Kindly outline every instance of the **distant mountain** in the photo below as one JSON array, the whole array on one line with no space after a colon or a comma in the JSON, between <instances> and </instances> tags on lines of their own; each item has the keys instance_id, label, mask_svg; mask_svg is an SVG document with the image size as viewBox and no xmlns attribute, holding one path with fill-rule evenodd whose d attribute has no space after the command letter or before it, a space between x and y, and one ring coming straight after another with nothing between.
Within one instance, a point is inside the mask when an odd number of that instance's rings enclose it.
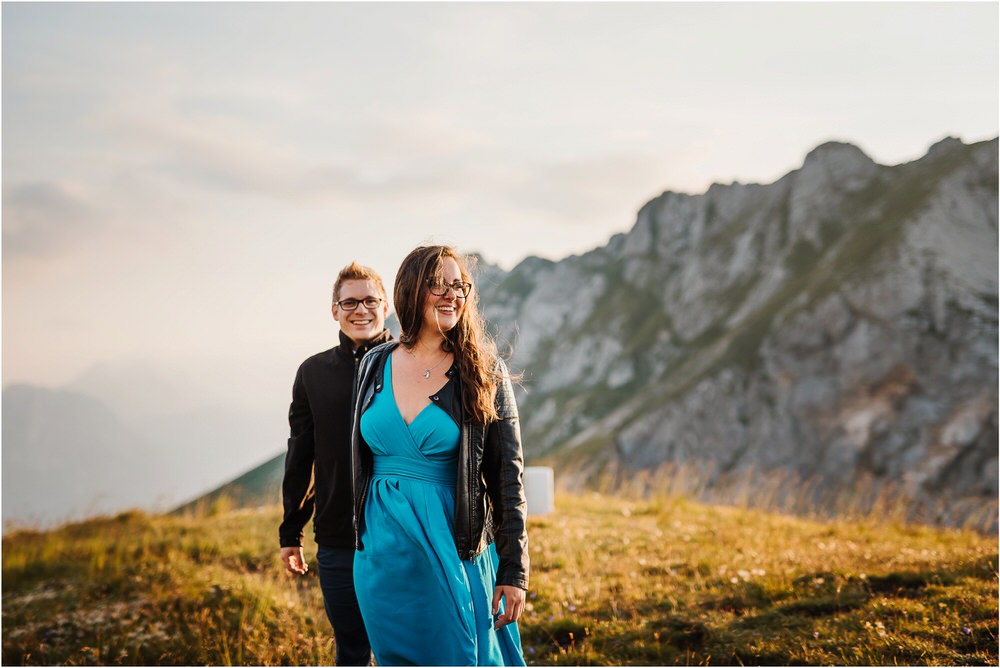
<instances>
[{"instance_id":1,"label":"distant mountain","mask_svg":"<svg viewBox=\"0 0 1000 668\"><path fill-rule=\"evenodd\" d=\"M178 368L163 368L148 362L105 362L88 369L66 387L97 398L114 410L121 420L142 435L154 450L171 454L162 477L173 483L173 502L212 488L246 466L247 462L259 461L282 447L285 439L285 407L276 404L265 410L253 410L239 403L239 396L219 397L204 385L204 379Z\"/></svg>"},{"instance_id":2,"label":"distant mountain","mask_svg":"<svg viewBox=\"0 0 1000 668\"><path fill-rule=\"evenodd\" d=\"M145 382L145 376L138 372L129 383L121 384L121 374L86 374L74 387L87 388L86 380L101 379L94 387L107 398L107 402L81 390L42 388L24 384L7 386L3 391L3 522L9 524L49 526L67 520L132 508L164 509L205 493L263 453L273 453L286 439L281 414L263 414L224 405L199 405L188 399L170 400L171 395L178 396L169 383ZM133 394L144 396L127 397L130 386Z\"/></svg>"},{"instance_id":3,"label":"distant mountain","mask_svg":"<svg viewBox=\"0 0 1000 668\"><path fill-rule=\"evenodd\" d=\"M514 346L512 366L525 371L519 401L527 457L554 464L564 485L610 475L623 479L666 462L696 464L709 471L705 481L735 472L785 470L823 485L848 485L862 477L904 483L915 496L997 496L997 252L997 139L969 146L948 138L936 144L919 161L890 167L877 164L852 144L830 142L811 151L800 168L769 185L714 185L700 196L668 192L644 205L631 232L614 236L605 247L557 262L529 257L507 274L491 267L490 281L480 289L485 314Z\"/></svg>"},{"instance_id":4,"label":"distant mountain","mask_svg":"<svg viewBox=\"0 0 1000 668\"><path fill-rule=\"evenodd\" d=\"M143 460L143 439L121 421L111 409L98 400L82 394L65 390L51 390L25 385L12 385L3 390L3 423L2 513L5 526L8 522L45 526L102 512L110 512L156 500L149 497L151 481L158 471Z\"/></svg>"}]
</instances>

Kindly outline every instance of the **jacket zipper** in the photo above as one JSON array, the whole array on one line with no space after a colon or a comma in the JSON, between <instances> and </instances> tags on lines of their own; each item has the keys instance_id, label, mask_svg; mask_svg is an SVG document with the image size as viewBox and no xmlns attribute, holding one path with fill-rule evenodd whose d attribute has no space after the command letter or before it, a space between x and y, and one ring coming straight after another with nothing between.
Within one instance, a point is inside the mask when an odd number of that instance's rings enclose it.
<instances>
[{"instance_id":1,"label":"jacket zipper","mask_svg":"<svg viewBox=\"0 0 1000 668\"><path fill-rule=\"evenodd\" d=\"M356 534L355 545L356 549L361 547L361 540L360 536L363 519L365 501L367 496L367 491L371 478L371 474L365 471L364 480L355 511L356 518L355 527ZM368 407L373 400L376 388L372 386L370 396L365 398L365 405L360 408L356 415L352 416L352 423L355 418L360 422L360 417ZM352 396L357 394L358 380L358 371L360 364L360 359L356 357L355 362L355 371L354 388L352 391ZM373 374L374 361L368 368L369 374ZM359 425L352 427L352 441L353 439L353 429L361 430ZM352 407L358 397L354 396L352 400ZM361 465L364 470L364 462L362 461ZM359 458L362 453L358 452Z\"/></svg>"},{"instance_id":2,"label":"jacket zipper","mask_svg":"<svg viewBox=\"0 0 1000 668\"><path fill-rule=\"evenodd\" d=\"M475 492L474 488L475 484L474 476L475 470L475 455L472 451L471 446L472 437L471 432L474 427L470 422L464 432L467 434L466 443L468 455L468 487L466 496L468 509L467 515L468 519L467 545L466 547L467 553L466 558L470 559L474 556L474 552L478 545L473 547L474 533L473 504L475 500Z\"/></svg>"}]
</instances>

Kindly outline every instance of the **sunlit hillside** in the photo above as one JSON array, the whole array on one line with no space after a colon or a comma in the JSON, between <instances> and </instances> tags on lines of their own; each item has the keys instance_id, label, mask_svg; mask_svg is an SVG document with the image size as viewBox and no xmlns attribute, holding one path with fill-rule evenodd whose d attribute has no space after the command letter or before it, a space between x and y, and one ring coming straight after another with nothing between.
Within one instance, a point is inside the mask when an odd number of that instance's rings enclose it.
<instances>
[{"instance_id":1,"label":"sunlit hillside","mask_svg":"<svg viewBox=\"0 0 1000 668\"><path fill-rule=\"evenodd\" d=\"M615 496L558 494L555 513L530 517L531 591L521 628L528 665L894 665L997 665L997 543L994 535L889 523L872 517L851 521L820 521L728 506L708 506L672 496L642 501ZM51 532L18 531L3 537L3 664L180 664L331 665L334 653L313 564L308 576L296 579L282 571L277 549L278 508L226 511L217 503L214 513L198 516L127 514L70 525Z\"/></svg>"}]
</instances>

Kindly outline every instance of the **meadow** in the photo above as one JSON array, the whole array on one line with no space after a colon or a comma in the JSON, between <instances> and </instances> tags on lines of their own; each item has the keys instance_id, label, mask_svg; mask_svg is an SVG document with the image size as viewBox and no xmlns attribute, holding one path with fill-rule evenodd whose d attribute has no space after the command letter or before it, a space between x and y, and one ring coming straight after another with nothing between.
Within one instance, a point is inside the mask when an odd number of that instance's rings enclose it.
<instances>
[{"instance_id":1,"label":"meadow","mask_svg":"<svg viewBox=\"0 0 1000 668\"><path fill-rule=\"evenodd\" d=\"M628 497L619 494L559 492L554 513L528 518L532 567L529 605L520 627L528 665L998 665L997 536L975 531L906 524L875 513L848 519L811 519L746 507L702 504L681 496ZM3 536L2 661L5 665L67 664L226 665L332 665L335 652L313 564L305 577L287 575L279 561L276 537L280 508L234 509L218 502L200 514L185 516L132 512L67 525L53 531L14 530ZM314 559L314 545L307 543L307 555Z\"/></svg>"}]
</instances>

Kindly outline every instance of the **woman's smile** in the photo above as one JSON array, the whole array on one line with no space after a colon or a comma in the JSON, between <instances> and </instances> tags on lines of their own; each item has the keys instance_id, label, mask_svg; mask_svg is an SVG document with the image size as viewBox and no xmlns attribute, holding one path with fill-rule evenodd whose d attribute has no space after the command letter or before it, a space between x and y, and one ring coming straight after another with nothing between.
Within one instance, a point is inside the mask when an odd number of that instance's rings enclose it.
<instances>
[{"instance_id":1,"label":"woman's smile","mask_svg":"<svg viewBox=\"0 0 1000 668\"><path fill-rule=\"evenodd\" d=\"M447 332L454 328L460 321L466 298L452 288L448 288L443 295L435 295L428 289L426 299L424 315L424 324L440 332ZM452 258L446 257L441 261L440 272L440 279L449 286L462 281L462 275L458 263Z\"/></svg>"}]
</instances>

